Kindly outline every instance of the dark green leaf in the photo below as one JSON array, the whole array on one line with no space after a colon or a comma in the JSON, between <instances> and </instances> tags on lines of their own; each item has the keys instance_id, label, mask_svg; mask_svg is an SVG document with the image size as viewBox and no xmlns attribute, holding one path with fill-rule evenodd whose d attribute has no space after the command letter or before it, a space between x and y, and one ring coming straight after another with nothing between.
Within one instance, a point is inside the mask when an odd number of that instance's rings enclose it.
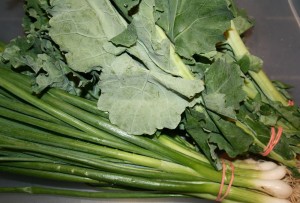
<instances>
[{"instance_id":1,"label":"dark green leaf","mask_svg":"<svg viewBox=\"0 0 300 203\"><path fill-rule=\"evenodd\" d=\"M120 34L110 40L110 41L116 45L122 45L120 46L130 47L135 44L138 38L135 27L131 24L127 26L127 29Z\"/></svg>"},{"instance_id":2,"label":"dark green leaf","mask_svg":"<svg viewBox=\"0 0 300 203\"><path fill-rule=\"evenodd\" d=\"M195 141L212 165L214 165L217 169L221 169L221 165L218 156L215 151L217 146L211 143L210 142L211 136L217 135L220 136L222 135L216 133L218 130L215 125L210 119L206 113L205 112L201 113L197 111L191 109L186 111L186 120L185 127L188 133Z\"/></svg>"},{"instance_id":3,"label":"dark green leaf","mask_svg":"<svg viewBox=\"0 0 300 203\"><path fill-rule=\"evenodd\" d=\"M238 61L239 66L240 64L241 69L244 73L248 72L250 70L256 72L260 71L263 66L263 60L253 55L247 55L249 54L245 55Z\"/></svg>"},{"instance_id":4,"label":"dark green leaf","mask_svg":"<svg viewBox=\"0 0 300 203\"><path fill-rule=\"evenodd\" d=\"M232 15L227 6L226 1L222 0L207 1L205 0L192 0L188 1L178 0L156 0L156 4L158 4L159 11L157 11L158 19L157 24L163 28L169 37L174 43L178 54L186 58L191 59L196 54L202 54L216 50L216 44L224 40L224 33L230 26L230 20L232 19Z\"/></svg>"},{"instance_id":5,"label":"dark green leaf","mask_svg":"<svg viewBox=\"0 0 300 203\"><path fill-rule=\"evenodd\" d=\"M50 7L49 2L48 0L28 0L26 1L25 2L25 8L26 14L24 17L23 22L23 26L26 33L32 33L39 32L42 30L46 30L48 27L48 23L49 19L47 11Z\"/></svg>"},{"instance_id":6,"label":"dark green leaf","mask_svg":"<svg viewBox=\"0 0 300 203\"><path fill-rule=\"evenodd\" d=\"M261 141L266 147L270 139L271 129L271 127L265 125L259 122L251 120L252 119L246 118L245 118L243 122L250 128L253 133L255 133L255 137ZM290 160L295 158L295 154L294 154L293 150L290 149L288 139L285 135L284 132L279 142L278 142L273 150L285 159L286 159ZM257 148L252 148L251 151L253 151L256 153L261 153L264 149L259 148L255 147Z\"/></svg>"},{"instance_id":7,"label":"dark green leaf","mask_svg":"<svg viewBox=\"0 0 300 203\"><path fill-rule=\"evenodd\" d=\"M217 115L211 112L210 115L219 129L222 133L223 136L216 136L212 137L210 141L215 143L217 144L219 149L221 149L225 150L227 154L231 157L235 157L242 154L248 152L249 148L253 143L253 138L242 130L242 129L237 126L233 122L225 120Z\"/></svg>"},{"instance_id":8,"label":"dark green leaf","mask_svg":"<svg viewBox=\"0 0 300 203\"><path fill-rule=\"evenodd\" d=\"M296 106L284 106L280 103L275 103L271 103L271 104L275 110L276 109L283 118L290 122L296 129L300 129L300 112L298 107Z\"/></svg>"},{"instance_id":9,"label":"dark green leaf","mask_svg":"<svg viewBox=\"0 0 300 203\"><path fill-rule=\"evenodd\" d=\"M124 53L113 62L110 68L103 69L100 79L100 85L102 93L99 99L98 106L101 110L110 112L109 117L112 123L118 125L128 133L140 135L144 133L148 134L152 134L158 129L168 128L173 129L177 127L181 119L181 115L187 107L194 105L193 97L204 89L203 84L197 80L186 80L182 78L172 76L168 74L147 70L139 63Z\"/></svg>"},{"instance_id":10,"label":"dark green leaf","mask_svg":"<svg viewBox=\"0 0 300 203\"><path fill-rule=\"evenodd\" d=\"M239 109L240 103L242 101L245 99L246 95L242 90L243 83L243 79L241 75L239 67L235 64L231 63L231 64L227 63L224 59L219 59L213 63L206 73L205 76L206 91L204 95L204 100L207 108L220 114L228 117L235 118L235 110Z\"/></svg>"}]
</instances>

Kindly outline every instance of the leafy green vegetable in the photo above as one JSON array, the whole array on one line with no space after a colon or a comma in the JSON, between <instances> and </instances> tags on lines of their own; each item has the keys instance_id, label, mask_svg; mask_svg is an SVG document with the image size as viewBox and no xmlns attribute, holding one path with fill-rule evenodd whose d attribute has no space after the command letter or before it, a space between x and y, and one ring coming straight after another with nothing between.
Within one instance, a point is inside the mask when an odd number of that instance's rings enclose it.
<instances>
[{"instance_id":1,"label":"leafy green vegetable","mask_svg":"<svg viewBox=\"0 0 300 203\"><path fill-rule=\"evenodd\" d=\"M161 1L157 0L155 3L159 5L157 12L158 19L157 24L163 28L171 40L175 44L177 53L184 58L191 59L196 54L202 54L216 50L215 46L219 42L224 40L223 32L230 27L230 20L232 19L232 15L227 8L226 1L222 0L208 1L203 1L193 0L189 1L177 0L173 1L165 0Z\"/></svg>"},{"instance_id":2,"label":"leafy green vegetable","mask_svg":"<svg viewBox=\"0 0 300 203\"><path fill-rule=\"evenodd\" d=\"M270 129L267 127L257 122L252 121L252 120L248 118L244 120L244 121L250 128L255 129L255 133L257 138L261 141L267 145L270 139L269 134L270 136ZM285 140L288 139L284 136L283 135L279 142L274 149L274 151L282 155L284 159L290 160L294 158L295 154L294 155L293 151L289 150L288 142Z\"/></svg>"},{"instance_id":3,"label":"leafy green vegetable","mask_svg":"<svg viewBox=\"0 0 300 203\"><path fill-rule=\"evenodd\" d=\"M26 37L20 37L13 40L7 47L1 57L6 63L8 62L15 68L31 67L30 68L29 72L34 72L33 78L35 82L33 86L33 90L38 93L49 87L56 87L64 89L73 94L81 94L81 88L85 87L90 81L79 74L73 71L69 67L65 60L64 55L58 48L56 44L49 38L48 31L49 26L48 22L49 18L46 12L49 8L47 1L41 0L39 1L27 1L25 5L27 14L24 19L23 25L26 33L27 33Z\"/></svg>"},{"instance_id":4,"label":"leafy green vegetable","mask_svg":"<svg viewBox=\"0 0 300 203\"><path fill-rule=\"evenodd\" d=\"M186 107L191 106L195 95L203 90L203 83L199 80L190 80L189 75L186 76L187 67L181 62L179 58L172 50L172 44L164 35L162 31L157 28L153 14L154 1L144 1L140 3L139 13L133 16L133 20L124 32L117 36L120 42L118 44L126 46L128 41L124 35L137 36L136 45L129 47L127 52L134 55L144 62L147 67L131 59L130 55L124 54L114 61L108 70L103 69L103 75L100 76L101 82L99 83L102 90L102 94L99 99L98 106L101 110L108 111L110 115L111 122L119 126L131 134L153 134L157 129L168 128L172 129L176 128ZM185 77L180 79L172 75ZM116 36L111 42L116 43ZM124 39L124 43L121 43L120 39Z\"/></svg>"},{"instance_id":5,"label":"leafy green vegetable","mask_svg":"<svg viewBox=\"0 0 300 203\"><path fill-rule=\"evenodd\" d=\"M212 1L196 0L187 1L179 0L172 1L140 0L50 0L27 0L25 4L26 14L23 25L26 35L13 40L0 55L3 67L13 67L17 71L27 75L32 79L32 91L42 96L50 89L55 87L91 100L94 106L88 110L101 112L111 123L97 124L98 118L88 116L84 122L92 122L94 126L100 125L111 133L115 133L115 127L127 136L140 135L160 135L169 130L175 134L179 132L186 135L194 141L195 148L204 153L209 162L217 169L221 169L219 152L224 152L232 158L249 153L261 153L267 146L271 128L283 127L282 139L268 157L295 169L300 126L300 112L297 106L288 106L289 97L285 84L271 82L262 70L263 61L250 53L239 36L253 26L253 22L244 11L239 9L233 0L216 0ZM74 114L66 107L65 112ZM112 128L106 129L106 124Z\"/></svg>"},{"instance_id":6,"label":"leafy green vegetable","mask_svg":"<svg viewBox=\"0 0 300 203\"><path fill-rule=\"evenodd\" d=\"M239 66L240 64L241 69L244 73L248 72L250 69L250 71L254 71L256 72L260 71L263 66L263 61L259 58L253 55L244 55L238 62Z\"/></svg>"},{"instance_id":7,"label":"leafy green vegetable","mask_svg":"<svg viewBox=\"0 0 300 203\"><path fill-rule=\"evenodd\" d=\"M212 118L216 123L217 126L222 133L223 136L217 135L211 136L213 137L209 140L217 145L219 149L223 150L231 157L236 157L237 155L241 155L245 153L249 150L249 148L253 143L253 139L251 136L244 132L233 123L232 122L220 119L219 115L214 114L210 114Z\"/></svg>"},{"instance_id":8,"label":"leafy green vegetable","mask_svg":"<svg viewBox=\"0 0 300 203\"><path fill-rule=\"evenodd\" d=\"M81 1L65 0L63 1L51 1L52 8L49 12L53 16L49 22L50 27L49 32L50 37L60 46L61 51L66 52L65 56L69 65L73 70L81 72L88 72L95 69L104 68L110 65L116 57L115 54L119 54L121 50L117 50L113 45L109 43L109 40L120 33L125 29L125 25L121 21L119 16L108 1Z\"/></svg>"},{"instance_id":9,"label":"leafy green vegetable","mask_svg":"<svg viewBox=\"0 0 300 203\"><path fill-rule=\"evenodd\" d=\"M127 26L127 29L120 34L116 36L109 41L113 42L113 43L118 46L119 45L127 47L129 47L133 46L136 42L138 38L135 27L131 24Z\"/></svg>"},{"instance_id":10,"label":"leafy green vegetable","mask_svg":"<svg viewBox=\"0 0 300 203\"><path fill-rule=\"evenodd\" d=\"M196 111L192 109L190 109L184 114L186 114L186 118L185 127L187 132L195 141L201 150L204 155L206 156L209 161L216 169L220 170L222 167L221 162L219 159L218 155L215 151L217 148L215 144L211 142L211 138L215 135L220 136L220 132L214 122L210 119L208 114L204 111L202 112Z\"/></svg>"},{"instance_id":11,"label":"leafy green vegetable","mask_svg":"<svg viewBox=\"0 0 300 203\"><path fill-rule=\"evenodd\" d=\"M115 123L123 129L132 134L143 134L141 133L153 134L156 130L153 126L159 129L166 127L171 129L176 128L181 119L181 115L187 106L192 106L190 100L195 94L203 89L203 85L201 81L193 80L187 80L156 72L143 69L140 64L132 59L127 55L123 54L114 61L110 69L104 69L101 78L100 85L102 89L102 94L99 99L98 103L98 107L102 110L110 112L110 119L112 123Z\"/></svg>"},{"instance_id":12,"label":"leafy green vegetable","mask_svg":"<svg viewBox=\"0 0 300 203\"><path fill-rule=\"evenodd\" d=\"M49 7L45 10L39 7L40 16L45 16L43 12L47 11L51 17L49 21L49 26L43 26L39 31L45 30L38 35L31 34L11 45L2 56L5 60L9 60L15 68L26 65L31 67L37 75L35 92L39 92L49 86L62 88L74 94L81 94L77 87L89 86L99 79L94 79L94 71L100 70L104 73L100 77L100 86L92 85L93 90L100 88L102 92L98 104L99 108L110 113L110 118L113 123L123 127L128 132L134 134L153 134L157 129L168 128L175 128L180 121L180 116L186 108L194 103L193 98L203 90L203 82L197 79L192 80L187 66L184 65L174 51L171 42L158 29L155 24L154 18L148 22L143 20L143 15L147 14L150 19L153 14L149 12L146 3L140 5L145 7L143 14L134 17L134 22L128 26L109 1L103 1L99 5L97 1L51 1ZM84 72L92 76L92 80L88 80L81 76ZM148 107L156 107L155 116L150 113ZM146 35L149 31L144 23L149 23L152 35ZM107 85L117 78L121 84ZM76 80L69 80L69 74ZM144 87L152 87L144 92ZM179 78L174 76L183 76L187 78ZM156 39L156 47L152 46ZM30 2L27 8L32 8ZM126 81L132 82L129 86ZM136 119L140 122L131 122ZM59 45L59 51L55 44ZM136 58L130 57L134 54ZM136 95L136 98L129 95ZM114 91L118 88L118 93ZM128 54L124 53L127 49ZM50 36L51 40L47 41Z\"/></svg>"},{"instance_id":13,"label":"leafy green vegetable","mask_svg":"<svg viewBox=\"0 0 300 203\"><path fill-rule=\"evenodd\" d=\"M73 81L69 81L67 75L73 71L67 66L59 52L53 45L46 40L42 41L29 36L27 39L21 38L16 39L8 45L4 52L2 56L4 60L9 60L10 64L15 68L26 66L30 67L32 71L36 73L37 75L35 79L36 83L34 87L34 92L40 92L49 86L62 88L70 92L75 93L76 91L75 85ZM48 51L52 50L53 52L48 54L44 52L44 47ZM82 78L81 84L84 84L86 81ZM40 47L35 46L39 45Z\"/></svg>"},{"instance_id":14,"label":"leafy green vegetable","mask_svg":"<svg viewBox=\"0 0 300 203\"><path fill-rule=\"evenodd\" d=\"M243 91L240 91L243 85L243 79L241 75L239 67L235 64L231 63L231 64L227 63L224 59L220 59L215 61L207 71L205 75L206 89L204 96L204 101L207 108L220 114L226 116L230 118L236 118L234 110L238 110L241 102L245 99L246 95Z\"/></svg>"}]
</instances>

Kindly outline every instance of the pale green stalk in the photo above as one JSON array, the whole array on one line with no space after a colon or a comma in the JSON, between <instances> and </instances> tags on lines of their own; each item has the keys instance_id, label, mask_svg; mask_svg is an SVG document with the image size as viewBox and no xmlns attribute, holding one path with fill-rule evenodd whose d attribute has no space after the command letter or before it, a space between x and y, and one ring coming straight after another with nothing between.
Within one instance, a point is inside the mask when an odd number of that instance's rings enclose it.
<instances>
[{"instance_id":1,"label":"pale green stalk","mask_svg":"<svg viewBox=\"0 0 300 203\"><path fill-rule=\"evenodd\" d=\"M271 100L280 102L287 107L288 103L288 102L286 98L277 90L269 79L266 75L263 70L256 72L250 70L249 73L250 75L258 85L266 96ZM227 42L231 47L234 53L237 60L239 60L244 57L242 56L248 55L250 54L237 31L233 22L232 21L231 26L231 27L226 33L227 38ZM253 94L249 96L253 97Z\"/></svg>"}]
</instances>

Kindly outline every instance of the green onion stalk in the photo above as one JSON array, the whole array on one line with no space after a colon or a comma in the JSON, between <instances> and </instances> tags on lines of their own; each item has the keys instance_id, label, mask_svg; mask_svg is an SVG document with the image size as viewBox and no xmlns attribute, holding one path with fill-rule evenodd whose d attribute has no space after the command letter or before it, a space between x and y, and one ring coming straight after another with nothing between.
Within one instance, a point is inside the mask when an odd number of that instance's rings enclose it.
<instances>
[{"instance_id":1,"label":"green onion stalk","mask_svg":"<svg viewBox=\"0 0 300 203\"><path fill-rule=\"evenodd\" d=\"M261 98L261 102L266 105L272 108L273 111L277 113L273 114L279 116L278 119L273 125L269 123L269 128L271 128L271 125L277 128L283 128L283 137L289 137L290 140L294 136L299 134L299 129L300 117L296 115L299 110L294 104L290 104L290 100L280 92L278 88L275 86L262 69L254 71L255 70L248 70L245 76L245 83L243 89L246 93L248 97L248 101L254 101L254 103L257 98ZM226 43L231 47L236 61L242 60L245 56L250 56L250 53L246 47L237 31L233 22L231 22L231 28L225 33L226 39L227 37ZM298 153L296 149L293 153L293 158L288 159L277 152L276 153L276 146L275 149L269 153L268 157L281 163L291 168L296 174L299 173L298 161L296 157L297 153ZM248 125L245 121L238 119L234 121L236 125L253 138L256 145L263 149L267 148L266 147L267 143L262 143L262 141L257 138L257 133L254 128ZM300 141L295 140L295 144ZM294 148L290 145L290 149Z\"/></svg>"},{"instance_id":2,"label":"green onion stalk","mask_svg":"<svg viewBox=\"0 0 300 203\"><path fill-rule=\"evenodd\" d=\"M275 102L279 102L283 104L284 106L288 106L288 99L283 96L272 83L263 70L260 70L256 72L251 70L250 69L249 74L265 95L267 98ZM232 21L231 26L232 27L228 30L226 34L227 38L227 42L231 47L237 60L241 60L244 56L251 54L250 53L243 42L240 36L235 27L234 23ZM256 94L258 94L258 92L253 89L251 93L249 93L250 98L255 98ZM254 85L251 86L254 87ZM253 96L250 95L252 94Z\"/></svg>"},{"instance_id":3,"label":"green onion stalk","mask_svg":"<svg viewBox=\"0 0 300 203\"><path fill-rule=\"evenodd\" d=\"M229 162L225 162L224 171L216 171L206 158L198 152L191 144L187 145L170 135L164 134L157 137L132 136L113 125L108 121L106 113L95 113L96 103L53 88L40 95L33 95L30 88L30 77L0 67L0 85L1 89L0 106L0 171L62 181L85 183L91 185L108 185L134 192L117 192L114 196L111 190L104 192L78 192L69 190L30 187L20 188L0 188L0 192L15 192L41 194L54 194L72 196L107 198L112 197L184 197L189 196L210 199L216 199L220 189L220 183L223 177L224 181L223 195L228 188L229 192L224 202L290 202L286 199L292 194L292 188L282 180L286 173L285 168L276 164L266 169L255 168L253 163L241 162L234 162L234 179L232 179L232 167ZM22 107L27 109L22 113ZM233 180L232 186L228 185Z\"/></svg>"}]
</instances>

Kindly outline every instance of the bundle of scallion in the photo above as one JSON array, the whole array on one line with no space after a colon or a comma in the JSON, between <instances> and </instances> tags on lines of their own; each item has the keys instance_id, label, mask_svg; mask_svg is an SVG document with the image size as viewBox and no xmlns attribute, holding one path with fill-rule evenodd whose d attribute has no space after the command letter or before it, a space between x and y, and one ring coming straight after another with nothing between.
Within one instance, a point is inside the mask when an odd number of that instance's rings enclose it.
<instances>
[{"instance_id":1,"label":"bundle of scallion","mask_svg":"<svg viewBox=\"0 0 300 203\"><path fill-rule=\"evenodd\" d=\"M101 114L96 110L96 103L70 94L58 89L52 88L39 97L31 94L31 81L29 77L1 68L0 81L1 91L0 104L1 108L0 129L1 156L0 171L4 171L64 181L70 181L95 184L95 190L99 186L108 186L126 190L101 192L82 192L56 189L36 188L0 188L0 192L20 192L53 194L92 197L174 197L190 196L211 199L216 199L220 190L220 181L224 179L224 193L229 187L225 202L287 202L292 193L292 188L283 179L287 171L285 167L279 166L272 162L239 161L233 162L232 167L228 162L224 162L224 171L217 171L211 166L206 158L196 151L194 147L178 136L164 135L149 137L132 136L110 123L105 113ZM129 193L128 190L136 191ZM234 167L234 178L232 173Z\"/></svg>"},{"instance_id":2,"label":"bundle of scallion","mask_svg":"<svg viewBox=\"0 0 300 203\"><path fill-rule=\"evenodd\" d=\"M251 55L239 36L252 26L251 20L235 6L232 0L203 1L199 0L184 1L130 0L27 0L25 4L26 14L23 24L26 36L14 39L7 45L0 56L0 170L52 179L94 184L96 192L74 191L49 188L1 188L0 192L21 192L93 197L183 197L190 196L228 202L295 202L299 200L295 177L299 176L299 162L296 157L300 152L300 110L293 103L283 84L271 82L262 70L262 62L258 57ZM266 157L272 161L237 160L249 156L259 159ZM105 192L97 192L98 187L110 186ZM225 153L232 162L219 158Z\"/></svg>"}]
</instances>

